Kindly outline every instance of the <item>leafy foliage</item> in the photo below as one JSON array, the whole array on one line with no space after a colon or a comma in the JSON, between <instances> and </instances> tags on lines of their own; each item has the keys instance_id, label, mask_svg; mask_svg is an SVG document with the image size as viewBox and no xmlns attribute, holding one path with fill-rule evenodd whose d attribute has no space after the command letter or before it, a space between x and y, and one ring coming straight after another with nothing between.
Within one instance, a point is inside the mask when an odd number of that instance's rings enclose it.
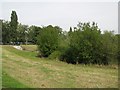
<instances>
[{"instance_id":1,"label":"leafy foliage","mask_svg":"<svg viewBox=\"0 0 120 90\"><path fill-rule=\"evenodd\" d=\"M8 21L2 21L2 40L3 44L8 44L10 41L10 25Z\"/></svg>"},{"instance_id":2,"label":"leafy foliage","mask_svg":"<svg viewBox=\"0 0 120 90\"><path fill-rule=\"evenodd\" d=\"M38 43L37 42L37 37L39 34L41 30L41 27L35 26L30 26L29 29L29 41L34 44Z\"/></svg>"},{"instance_id":3,"label":"leafy foliage","mask_svg":"<svg viewBox=\"0 0 120 90\"><path fill-rule=\"evenodd\" d=\"M91 26L90 23L80 23L79 22L78 27L76 27L74 31L73 30L72 32L70 27L69 36L69 42L70 40L69 46L65 52L66 53L63 53L61 57L62 61L67 61L65 62L76 64L76 63L91 64L102 64L106 65L110 62L110 58L116 59L114 58L117 45L115 42L114 35L109 33L108 32L108 36L107 33L101 34L100 30L97 25L97 24L93 22ZM114 40L112 40L113 38Z\"/></svg>"},{"instance_id":4,"label":"leafy foliage","mask_svg":"<svg viewBox=\"0 0 120 90\"><path fill-rule=\"evenodd\" d=\"M48 58L54 60L52 59L58 60L61 55L61 52L59 51L54 51L54 52L50 54Z\"/></svg>"},{"instance_id":5,"label":"leafy foliage","mask_svg":"<svg viewBox=\"0 0 120 90\"><path fill-rule=\"evenodd\" d=\"M17 31L18 20L17 22L18 19L17 15L15 11L12 11L11 15L10 28L10 33L9 31L10 35L11 42L13 42L17 41L17 33L16 35Z\"/></svg>"},{"instance_id":6,"label":"leafy foliage","mask_svg":"<svg viewBox=\"0 0 120 90\"><path fill-rule=\"evenodd\" d=\"M46 27L43 27L42 31L41 32L38 37L38 43L37 41L38 45L38 48L40 52L43 57L47 57L54 51L58 48L58 43L60 31L59 29L50 25Z\"/></svg>"},{"instance_id":7,"label":"leafy foliage","mask_svg":"<svg viewBox=\"0 0 120 90\"><path fill-rule=\"evenodd\" d=\"M18 34L17 37L19 42L22 42L22 44L25 44L27 38L27 34L29 34L25 32L28 32L28 25L26 25L18 24L17 33Z\"/></svg>"}]
</instances>

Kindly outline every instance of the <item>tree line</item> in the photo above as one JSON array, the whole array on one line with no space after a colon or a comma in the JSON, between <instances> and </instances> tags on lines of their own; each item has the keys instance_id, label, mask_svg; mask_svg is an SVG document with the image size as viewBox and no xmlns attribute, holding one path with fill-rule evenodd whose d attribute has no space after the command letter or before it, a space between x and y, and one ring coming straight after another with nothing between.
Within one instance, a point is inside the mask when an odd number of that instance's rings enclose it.
<instances>
[{"instance_id":1,"label":"tree line","mask_svg":"<svg viewBox=\"0 0 120 90\"><path fill-rule=\"evenodd\" d=\"M37 38L38 42L39 55L43 57L47 57L52 59L56 59L56 58L62 61L64 61L68 63L77 64L97 64L101 65L102 64L106 65L111 64L117 64L120 55L120 51L118 47L118 39L120 36L120 35L116 34L116 35L111 31L106 31L102 34L100 30L95 22L91 23L87 22L89 23L78 23L77 27L74 27L73 30L71 26L69 31L65 33L59 28L57 29L51 26L44 27L44 29L42 29L40 34L39 34Z\"/></svg>"},{"instance_id":2,"label":"tree line","mask_svg":"<svg viewBox=\"0 0 120 90\"><path fill-rule=\"evenodd\" d=\"M17 15L15 11L12 11L11 16L11 21L0 20L2 23L2 43L5 44L36 44L37 40L37 38L36 40L37 36L39 33L41 29L42 28L34 25L30 26L26 25L24 25L18 22L18 20Z\"/></svg>"},{"instance_id":3,"label":"tree line","mask_svg":"<svg viewBox=\"0 0 120 90\"><path fill-rule=\"evenodd\" d=\"M88 22L84 23L79 22L76 27L70 27L69 31L65 31L61 28L58 26L54 26L50 25L41 27L33 25L32 26L24 25L20 24L22 23L18 23L18 20L17 15L15 11L12 11L11 17L11 21L6 21L2 20L2 40L3 44L37 44L39 53L38 54L39 57L45 57L51 59L55 59L69 63L76 64L97 64L101 65L102 64L106 65L111 64L117 64L119 59L120 59L120 50L118 46L120 46L120 42L119 44L120 38L119 40L120 36L119 34L114 34L114 32L112 31L104 31L104 33L101 33L101 31L97 24L98 23L92 22L93 23Z\"/></svg>"}]
</instances>

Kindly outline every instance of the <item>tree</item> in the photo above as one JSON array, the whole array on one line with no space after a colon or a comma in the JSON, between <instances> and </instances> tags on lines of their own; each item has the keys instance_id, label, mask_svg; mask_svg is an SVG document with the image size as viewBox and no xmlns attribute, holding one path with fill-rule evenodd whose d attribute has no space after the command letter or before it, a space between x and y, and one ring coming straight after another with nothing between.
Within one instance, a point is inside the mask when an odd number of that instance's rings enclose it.
<instances>
[{"instance_id":1,"label":"tree","mask_svg":"<svg viewBox=\"0 0 120 90\"><path fill-rule=\"evenodd\" d=\"M72 28L71 26L69 31L72 32Z\"/></svg>"},{"instance_id":2,"label":"tree","mask_svg":"<svg viewBox=\"0 0 120 90\"><path fill-rule=\"evenodd\" d=\"M101 38L101 34L99 29L97 25L96 23L95 25L94 21L92 25L89 24L91 23L79 23L74 31L70 32L72 31L69 31L70 35L69 33L69 42L70 40L69 44L68 49L67 48L64 54L63 53L62 60L63 58L65 62L66 61L69 63L74 63L72 64L81 63L87 64L94 63L99 64L101 63L100 60L101 59L100 54L99 52L101 43L100 42Z\"/></svg>"},{"instance_id":3,"label":"tree","mask_svg":"<svg viewBox=\"0 0 120 90\"><path fill-rule=\"evenodd\" d=\"M47 57L58 48L58 44L59 36L60 33L58 29L50 25L46 27L43 27L42 31L41 32L38 36L37 40L38 42L37 41L39 51L41 55L41 56L46 57Z\"/></svg>"},{"instance_id":4,"label":"tree","mask_svg":"<svg viewBox=\"0 0 120 90\"><path fill-rule=\"evenodd\" d=\"M18 23L17 32L17 41L23 43L21 44L25 44L26 40L28 40L29 36L28 38L29 33L28 28L28 25L23 25L20 23L19 25ZM26 33L27 31L28 33Z\"/></svg>"},{"instance_id":5,"label":"tree","mask_svg":"<svg viewBox=\"0 0 120 90\"><path fill-rule=\"evenodd\" d=\"M9 44L10 42L10 23L8 21L4 21L3 19L2 24L2 43L5 44Z\"/></svg>"},{"instance_id":6,"label":"tree","mask_svg":"<svg viewBox=\"0 0 120 90\"><path fill-rule=\"evenodd\" d=\"M17 15L15 11L12 11L11 15L10 28L10 33L9 31L10 35L10 41L12 42L16 42L17 40L17 31L18 19Z\"/></svg>"},{"instance_id":7,"label":"tree","mask_svg":"<svg viewBox=\"0 0 120 90\"><path fill-rule=\"evenodd\" d=\"M37 44L37 36L39 35L42 28L37 26L30 26L29 29L29 34L28 38L29 36L29 41L33 43L33 44Z\"/></svg>"},{"instance_id":8,"label":"tree","mask_svg":"<svg viewBox=\"0 0 120 90\"><path fill-rule=\"evenodd\" d=\"M1 34L2 30L2 20L0 18L0 44L2 44L2 32Z\"/></svg>"},{"instance_id":9,"label":"tree","mask_svg":"<svg viewBox=\"0 0 120 90\"><path fill-rule=\"evenodd\" d=\"M116 55L119 66L120 64L120 34L118 34L116 35L117 43L117 54Z\"/></svg>"},{"instance_id":10,"label":"tree","mask_svg":"<svg viewBox=\"0 0 120 90\"><path fill-rule=\"evenodd\" d=\"M111 63L116 63L116 56L118 47L117 49L118 45L118 43L117 39L112 31L105 31L103 35L102 33L102 46L101 44L102 54L104 55L102 55L104 59L101 60L105 60L103 62L109 63L113 62Z\"/></svg>"}]
</instances>

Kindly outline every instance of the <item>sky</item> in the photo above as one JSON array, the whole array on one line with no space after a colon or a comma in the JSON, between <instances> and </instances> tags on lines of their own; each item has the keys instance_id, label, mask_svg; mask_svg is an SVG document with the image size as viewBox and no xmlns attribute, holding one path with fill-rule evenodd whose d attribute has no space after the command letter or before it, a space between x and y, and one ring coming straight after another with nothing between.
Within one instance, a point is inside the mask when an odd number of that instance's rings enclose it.
<instances>
[{"instance_id":1,"label":"sky","mask_svg":"<svg viewBox=\"0 0 120 90\"><path fill-rule=\"evenodd\" d=\"M91 1L85 0L86 1L70 0L64 0L59 1L51 0L52 1L44 0L39 0L41 1L33 0L26 1L22 0L11 0L13 1L8 0L4 0L0 5L0 18L5 20L9 20L10 22L10 17L12 10L15 10L18 16L18 21L23 24L30 25L45 26L50 25L54 25L60 26L63 30L68 31L70 27L74 27L77 26L78 22L90 22L92 23L93 21L96 22L101 30L102 31L109 30L114 30L116 34L117 32L118 34L118 4L117 0L106 0L102 1L100 0L96 1L92 0Z\"/></svg>"}]
</instances>

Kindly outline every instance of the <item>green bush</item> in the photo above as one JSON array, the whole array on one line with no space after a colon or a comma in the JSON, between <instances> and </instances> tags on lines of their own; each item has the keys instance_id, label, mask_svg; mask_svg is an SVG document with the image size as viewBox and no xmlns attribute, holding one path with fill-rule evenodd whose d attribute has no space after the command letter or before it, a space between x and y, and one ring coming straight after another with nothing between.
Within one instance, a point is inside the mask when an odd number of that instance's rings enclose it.
<instances>
[{"instance_id":1,"label":"green bush","mask_svg":"<svg viewBox=\"0 0 120 90\"><path fill-rule=\"evenodd\" d=\"M38 48L41 55L41 56L45 57L49 57L49 59L58 59L65 62L75 64L97 64L101 65L102 64L107 65L111 63L116 62L117 58L119 58L119 51L117 51L117 36L116 36L111 32L105 32L102 34L96 23L93 22L92 24L88 23L79 23L77 28L76 26L73 31L71 27L69 32L63 32L61 33L59 28L57 28L50 26L44 27L41 31L38 37Z\"/></svg>"},{"instance_id":2,"label":"green bush","mask_svg":"<svg viewBox=\"0 0 120 90\"><path fill-rule=\"evenodd\" d=\"M66 61L68 63L76 64L76 63L91 64L91 63L96 64L107 64L108 62L106 58L106 57L101 56L104 54L101 55L101 53L105 53L101 50L102 43L101 45L101 36L100 29L99 31L97 24L96 26L94 22L91 26L90 23L83 23L85 24L79 23L78 25L78 29L77 27L74 31L70 31L68 36L69 38L69 45L68 47L63 54L62 54L60 59L63 61Z\"/></svg>"},{"instance_id":3,"label":"green bush","mask_svg":"<svg viewBox=\"0 0 120 90\"><path fill-rule=\"evenodd\" d=\"M58 60L61 55L61 52L59 51L54 51L54 52L50 54L48 58L50 59L54 59Z\"/></svg>"},{"instance_id":4,"label":"green bush","mask_svg":"<svg viewBox=\"0 0 120 90\"><path fill-rule=\"evenodd\" d=\"M39 51L43 57L47 57L52 53L58 48L58 44L60 31L58 27L57 28L50 25L46 27L43 27L43 28L37 38L37 42Z\"/></svg>"}]
</instances>

